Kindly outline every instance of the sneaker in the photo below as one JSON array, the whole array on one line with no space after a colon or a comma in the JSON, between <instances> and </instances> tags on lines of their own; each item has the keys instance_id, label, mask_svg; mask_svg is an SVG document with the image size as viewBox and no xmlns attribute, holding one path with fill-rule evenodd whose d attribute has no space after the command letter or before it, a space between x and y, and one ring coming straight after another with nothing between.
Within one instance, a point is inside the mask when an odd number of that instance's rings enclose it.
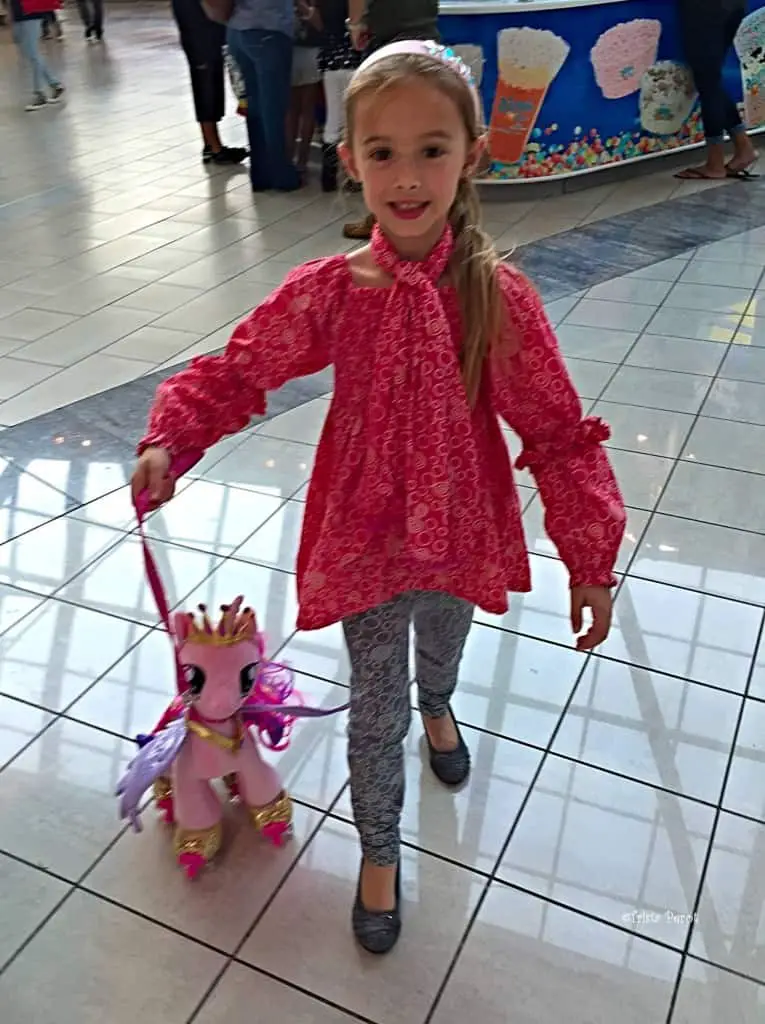
<instances>
[{"instance_id":1,"label":"sneaker","mask_svg":"<svg viewBox=\"0 0 765 1024\"><path fill-rule=\"evenodd\" d=\"M51 92L51 96L48 101L50 103L59 103L65 91L64 87L60 84L56 84L58 85L53 86Z\"/></svg>"},{"instance_id":2,"label":"sneaker","mask_svg":"<svg viewBox=\"0 0 765 1024\"><path fill-rule=\"evenodd\" d=\"M344 226L343 231L343 235L346 239L361 241L367 241L371 239L373 230L375 223L375 216L369 215L362 221L349 223Z\"/></svg>"},{"instance_id":3,"label":"sneaker","mask_svg":"<svg viewBox=\"0 0 765 1024\"><path fill-rule=\"evenodd\" d=\"M215 153L207 146L203 151L203 163L210 164L210 163L221 166L231 166L240 164L249 154L247 149L235 147L223 147L219 152Z\"/></svg>"},{"instance_id":4,"label":"sneaker","mask_svg":"<svg viewBox=\"0 0 765 1024\"><path fill-rule=\"evenodd\" d=\"M86 41L91 41L94 35L94 29L91 27L89 27L85 30L84 37Z\"/></svg>"},{"instance_id":5,"label":"sneaker","mask_svg":"<svg viewBox=\"0 0 765 1024\"><path fill-rule=\"evenodd\" d=\"M47 98L43 93L38 93L29 104L25 108L27 112L32 112L44 108L49 103Z\"/></svg>"}]
</instances>

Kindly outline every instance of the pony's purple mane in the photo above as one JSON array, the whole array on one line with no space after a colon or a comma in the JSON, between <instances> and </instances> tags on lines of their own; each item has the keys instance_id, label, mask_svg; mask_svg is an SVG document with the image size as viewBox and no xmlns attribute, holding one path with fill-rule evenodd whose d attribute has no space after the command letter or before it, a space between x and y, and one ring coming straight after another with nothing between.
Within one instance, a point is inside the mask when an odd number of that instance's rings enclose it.
<instances>
[{"instance_id":1,"label":"pony's purple mane","mask_svg":"<svg viewBox=\"0 0 765 1024\"><path fill-rule=\"evenodd\" d=\"M257 730L260 741L268 748L278 751L286 749L295 720L294 716L279 713L277 709L285 704L289 698L298 703L303 703L301 698L294 688L294 674L290 668L284 664L268 661L262 661L255 685L242 708L242 717L244 722ZM256 705L273 705L274 712L259 710L249 710Z\"/></svg>"}]
</instances>

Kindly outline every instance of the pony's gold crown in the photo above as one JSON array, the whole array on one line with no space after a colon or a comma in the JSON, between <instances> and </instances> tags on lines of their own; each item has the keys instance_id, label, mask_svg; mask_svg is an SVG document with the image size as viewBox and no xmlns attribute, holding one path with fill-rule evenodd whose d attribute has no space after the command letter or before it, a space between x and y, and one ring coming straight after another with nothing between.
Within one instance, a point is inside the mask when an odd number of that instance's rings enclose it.
<instances>
[{"instance_id":1,"label":"pony's gold crown","mask_svg":"<svg viewBox=\"0 0 765 1024\"><path fill-rule=\"evenodd\" d=\"M254 641L257 633L257 623L253 609L246 607L240 613L241 599L237 598L233 605L221 605L221 615L217 625L211 621L205 605L199 605L200 614L198 618L192 613L188 613L188 631L185 639L186 643L225 647L234 645L244 641Z\"/></svg>"}]
</instances>

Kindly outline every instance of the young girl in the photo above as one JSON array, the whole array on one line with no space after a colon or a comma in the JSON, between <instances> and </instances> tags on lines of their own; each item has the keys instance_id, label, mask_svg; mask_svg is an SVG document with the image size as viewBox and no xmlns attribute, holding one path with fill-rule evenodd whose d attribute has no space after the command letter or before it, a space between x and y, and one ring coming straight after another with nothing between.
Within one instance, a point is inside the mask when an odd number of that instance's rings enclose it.
<instances>
[{"instance_id":1,"label":"young girl","mask_svg":"<svg viewBox=\"0 0 765 1024\"><path fill-rule=\"evenodd\" d=\"M546 510L546 527L570 573L571 622L580 635L586 607L593 620L576 645L586 651L606 639L611 619L613 568L626 521L622 499L601 442L610 435L601 420L585 419L540 300L523 275L503 263L479 226L479 210L471 176L484 146L480 104L464 63L434 43L405 41L378 51L357 70L347 96L347 139L341 153L378 222L370 247L318 260L292 271L281 286L237 328L224 355L198 358L160 387L133 480L134 493L147 488L157 504L171 497L170 458L184 451L205 449L265 411L265 392L334 364L335 391L319 445L307 502L297 569L300 606L298 629L318 629L341 619L351 661L349 755L352 803L363 855L352 921L357 941L368 950L382 954L393 947L400 932L399 827L404 791L404 740L410 725L409 632L414 623L419 704L433 772L446 785L460 785L470 773L470 756L449 704L476 604L493 615L507 611L507 591L527 592L531 584L519 502L498 415L517 432L525 445L517 464L534 472Z\"/></svg>"}]
</instances>

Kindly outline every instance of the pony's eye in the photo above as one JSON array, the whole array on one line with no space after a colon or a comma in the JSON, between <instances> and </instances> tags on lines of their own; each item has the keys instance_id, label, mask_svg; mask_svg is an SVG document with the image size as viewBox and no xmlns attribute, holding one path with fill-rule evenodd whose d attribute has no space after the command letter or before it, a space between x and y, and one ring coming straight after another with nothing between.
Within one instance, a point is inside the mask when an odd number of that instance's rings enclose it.
<instances>
[{"instance_id":1,"label":"pony's eye","mask_svg":"<svg viewBox=\"0 0 765 1024\"><path fill-rule=\"evenodd\" d=\"M201 692L205 684L206 678L204 671L196 665L186 665L183 667L185 680L189 689L194 696L198 696Z\"/></svg>"},{"instance_id":2,"label":"pony's eye","mask_svg":"<svg viewBox=\"0 0 765 1024\"><path fill-rule=\"evenodd\" d=\"M242 668L240 675L240 689L243 697L248 695L252 689L257 679L259 668L259 663L251 663Z\"/></svg>"}]
</instances>

